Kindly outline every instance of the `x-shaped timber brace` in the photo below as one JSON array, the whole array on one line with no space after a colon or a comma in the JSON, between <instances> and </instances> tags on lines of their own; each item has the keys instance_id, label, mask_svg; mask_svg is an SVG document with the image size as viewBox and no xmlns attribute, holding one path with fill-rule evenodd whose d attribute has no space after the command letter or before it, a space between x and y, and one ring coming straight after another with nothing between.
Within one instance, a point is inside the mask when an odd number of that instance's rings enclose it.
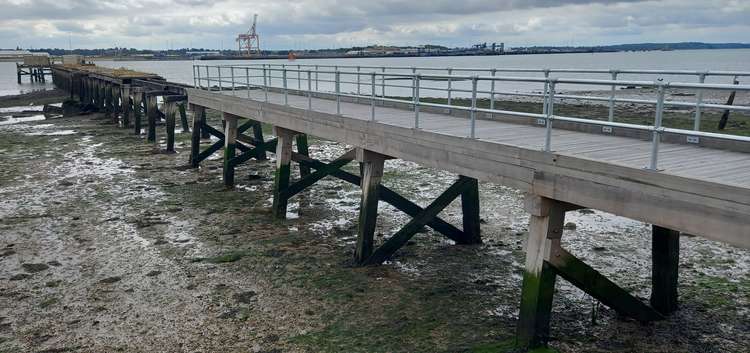
<instances>
[{"instance_id":1,"label":"x-shaped timber brace","mask_svg":"<svg viewBox=\"0 0 750 353\"><path fill-rule=\"evenodd\" d=\"M526 245L526 258L519 318L517 329L517 342L519 346L533 348L546 345L549 337L550 320L555 281L558 275L622 315L630 317L642 323L660 320L677 309L677 275L679 252L679 232L653 225L652 252L652 292L649 306L631 295L591 267L564 249L561 245L565 213L582 207L535 195L527 195L524 208L531 214L528 239Z\"/></svg>"}]
</instances>

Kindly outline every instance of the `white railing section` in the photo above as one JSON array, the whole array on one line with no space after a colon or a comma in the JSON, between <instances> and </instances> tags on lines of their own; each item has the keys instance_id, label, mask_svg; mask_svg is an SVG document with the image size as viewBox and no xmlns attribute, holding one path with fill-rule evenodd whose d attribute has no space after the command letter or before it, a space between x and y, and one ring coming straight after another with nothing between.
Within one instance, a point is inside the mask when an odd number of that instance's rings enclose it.
<instances>
[{"instance_id":1,"label":"white railing section","mask_svg":"<svg viewBox=\"0 0 750 353\"><path fill-rule=\"evenodd\" d=\"M390 67L258 64L254 65L193 65L194 87L203 89L235 92L245 90L249 99L253 90L263 90L263 100L269 102L269 88L283 92L283 105L289 105L289 93L307 97L307 110L313 110L312 97L314 93L332 94L335 98L336 114L342 114L341 98L366 99L370 102L370 120L376 120L376 102L404 103L412 106L414 113L414 128L420 128L420 106L469 112L469 137L476 138L476 116L478 112L523 118L535 118L545 129L544 151L552 151L552 121L592 124L607 128L627 128L650 132L652 136L652 148L648 169L658 170L659 144L663 133L667 132L695 138L703 137L744 142L750 142L750 137L699 131L701 110L729 110L750 112L750 106L707 103L703 101L703 91L750 92L750 85L739 85L736 78L750 76L750 72L704 71L610 70L548 69L495 69ZM555 114L555 103L565 99L600 101L608 102L609 111L608 121ZM653 105L655 113L652 126L614 122L614 103L629 103ZM536 113L497 109L495 102L498 95L542 97L542 113ZM662 125L663 113L667 105L694 109L694 130L667 128ZM648 75L698 75L699 83L667 82L660 79L653 81L617 79L620 73ZM579 94L557 94L557 88L561 85L609 88L610 97ZM617 98L614 93L618 87L631 87L654 89L654 99ZM520 83L541 85L543 93L524 93L495 91L496 83ZM664 100L666 89L697 90L696 102ZM550 77L550 73L568 73L609 74L612 79L583 79ZM705 83L705 77L710 76L731 76L733 84ZM498 72L542 73L544 77L528 77L498 76ZM490 101L489 108L477 107L478 95L487 95ZM463 94L470 102L469 106L453 104L457 98L455 93ZM446 104L427 102L422 99L436 97L435 92L446 100ZM453 74L467 72L490 72L489 76ZM467 88L456 88L458 82L471 83ZM443 70L446 74L432 74L423 72ZM290 81L297 83L290 87ZM399 70L408 72L393 72Z\"/></svg>"}]
</instances>

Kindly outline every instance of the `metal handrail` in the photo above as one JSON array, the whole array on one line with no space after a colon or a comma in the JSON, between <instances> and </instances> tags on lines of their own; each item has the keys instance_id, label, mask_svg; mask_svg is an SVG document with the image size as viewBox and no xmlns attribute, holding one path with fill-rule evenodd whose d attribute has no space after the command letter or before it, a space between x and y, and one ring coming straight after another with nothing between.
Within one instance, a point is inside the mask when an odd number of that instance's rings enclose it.
<instances>
[{"instance_id":1,"label":"metal handrail","mask_svg":"<svg viewBox=\"0 0 750 353\"><path fill-rule=\"evenodd\" d=\"M419 130L420 106L469 112L469 138L476 138L476 113L496 114L524 118L536 118L545 128L544 151L552 152L552 140L553 120L591 124L607 127L627 128L650 132L652 136L652 151L648 169L657 170L661 135L666 132L693 137L707 137L733 141L750 142L750 137L704 132L698 131L699 123L695 123L695 131L662 127L662 120L665 106L693 107L698 111L702 109L714 109L750 111L750 106L737 106L702 102L702 92L709 90L736 91L750 92L750 85L705 83L705 76L709 74L738 76L736 72L714 71L701 72L701 82L697 83L632 80L617 80L617 73L669 73L682 74L686 71L628 70L591 70L561 69L556 72L591 72L610 73L613 79L586 79L549 77L550 70L544 70L545 77L511 76L498 76L496 72L508 72L508 69L490 69L491 76L469 75L457 75L452 72L470 69L448 69L448 74L427 74L418 72L419 68L409 67L410 73L387 72L383 67L358 66L355 71L340 70L346 66L318 65L288 65L254 64L250 65L193 65L194 87L203 88L203 81L209 89L213 89L211 83L218 84L218 90L224 90L224 84L234 92L239 88L247 90L249 99L251 89L262 88L268 103L268 88L282 89L285 105L289 105L289 93L304 95L308 98L308 110L312 110L312 93L334 94L337 114L342 114L341 98L368 99L371 105L370 120L376 120L375 102L390 102L407 104L414 109L414 128ZM562 85L586 85L610 87L613 93L618 86L636 86L656 89L656 99L631 99L564 94L556 94L557 86ZM555 113L555 103L564 99L603 101L609 102L610 114L608 121L562 116ZM616 102L656 105L654 122L652 126L613 122L612 111ZM495 109L495 96L503 94L524 95L543 98L542 114ZM516 93L497 91L494 82L515 82L538 83L544 86L543 93ZM698 102L665 101L665 91L671 88L698 90ZM447 93L448 104L426 102L421 99L423 91L442 91ZM386 88L411 89L411 96L409 100L386 96ZM452 103L452 91L470 94L470 106L456 105ZM478 108L477 101L479 94L490 94L490 108ZM454 82L471 81L471 89L452 88ZM333 84L334 91L319 89L320 82ZM478 82L490 82L490 90L478 89ZM349 84L357 87L351 92L342 91L342 84ZM447 88L424 85L431 82L447 83ZM297 81L296 89L289 87L290 78ZM381 71L363 72L361 68L375 68ZM356 80L345 80L341 76L356 76ZM403 81L411 84L396 84L385 82ZM362 92L362 85L369 86L369 92ZM238 69L245 74L238 77L234 72ZM302 89L303 80L307 81L307 90ZM522 69L526 72L540 72L532 69ZM274 80L281 81L281 85L274 85ZM201 68L205 68L205 75L201 74ZM442 69L428 68L437 72ZM334 79L325 79L328 74ZM701 115L697 111L696 120ZM211 76L211 70L217 75Z\"/></svg>"}]
</instances>

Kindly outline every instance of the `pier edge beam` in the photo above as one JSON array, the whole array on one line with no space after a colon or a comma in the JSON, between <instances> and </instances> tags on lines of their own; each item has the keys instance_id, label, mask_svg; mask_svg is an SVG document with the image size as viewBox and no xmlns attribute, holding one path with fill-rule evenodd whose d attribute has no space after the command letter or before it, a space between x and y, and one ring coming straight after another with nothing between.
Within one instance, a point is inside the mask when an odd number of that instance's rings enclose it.
<instances>
[{"instance_id":1,"label":"pier edge beam","mask_svg":"<svg viewBox=\"0 0 750 353\"><path fill-rule=\"evenodd\" d=\"M190 160L189 160L191 167L196 168L199 166L198 156L200 152L200 143L202 131L202 126L204 122L205 118L205 107L192 104L190 104L189 109L192 113L192 129L193 127L191 138L191 149Z\"/></svg>"},{"instance_id":2,"label":"pier edge beam","mask_svg":"<svg viewBox=\"0 0 750 353\"><path fill-rule=\"evenodd\" d=\"M660 313L666 315L672 313L678 309L678 279L680 232L655 225L652 225L652 291L650 299L651 306Z\"/></svg>"},{"instance_id":3,"label":"pier edge beam","mask_svg":"<svg viewBox=\"0 0 750 353\"><path fill-rule=\"evenodd\" d=\"M174 146L175 142L175 130L176 107L176 102L172 101L165 101L165 118L166 140L166 152L171 153L175 152Z\"/></svg>"},{"instance_id":4,"label":"pier edge beam","mask_svg":"<svg viewBox=\"0 0 750 353\"><path fill-rule=\"evenodd\" d=\"M284 197L280 193L289 186L290 180L292 149L292 142L294 138L298 133L294 131L274 126L274 133L277 137L276 154L276 169L275 173L272 212L273 217L278 220L286 219L286 215L288 202L288 198Z\"/></svg>"},{"instance_id":5,"label":"pier edge beam","mask_svg":"<svg viewBox=\"0 0 750 353\"><path fill-rule=\"evenodd\" d=\"M130 124L131 103L130 92L130 85L124 83L121 87L121 107L120 109L122 113L122 120L123 128L128 128Z\"/></svg>"},{"instance_id":6,"label":"pier edge beam","mask_svg":"<svg viewBox=\"0 0 750 353\"><path fill-rule=\"evenodd\" d=\"M133 100L134 134L139 135L141 134L141 130L142 128L141 124L142 120L142 114L143 92L140 90L136 89L133 94Z\"/></svg>"},{"instance_id":7,"label":"pier edge beam","mask_svg":"<svg viewBox=\"0 0 750 353\"><path fill-rule=\"evenodd\" d=\"M148 126L147 141L156 143L156 123L158 116L158 110L157 95L147 95L146 101L147 102L146 113L148 120Z\"/></svg>"},{"instance_id":8,"label":"pier edge beam","mask_svg":"<svg viewBox=\"0 0 750 353\"><path fill-rule=\"evenodd\" d=\"M222 113L225 124L224 125L224 141L223 174L223 182L226 187L232 187L234 183L234 171L235 167L229 162L235 157L236 145L236 141L238 126L238 117L225 112Z\"/></svg>"},{"instance_id":9,"label":"pier edge beam","mask_svg":"<svg viewBox=\"0 0 750 353\"><path fill-rule=\"evenodd\" d=\"M384 162L387 157L377 153L358 148L356 152L356 160L360 163L361 177L361 187L362 191L358 221L358 228L357 239L354 257L355 264L364 265L374 251L374 234L377 222L380 187L383 174Z\"/></svg>"}]
</instances>

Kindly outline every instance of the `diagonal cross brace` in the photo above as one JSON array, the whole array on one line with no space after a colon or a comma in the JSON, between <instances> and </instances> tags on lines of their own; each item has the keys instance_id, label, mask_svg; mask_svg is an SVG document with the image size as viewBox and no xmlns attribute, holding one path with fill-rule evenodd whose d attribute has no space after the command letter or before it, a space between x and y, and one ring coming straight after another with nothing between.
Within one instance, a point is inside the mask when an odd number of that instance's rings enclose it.
<instances>
[{"instance_id":1,"label":"diagonal cross brace","mask_svg":"<svg viewBox=\"0 0 750 353\"><path fill-rule=\"evenodd\" d=\"M355 150L351 150L335 160L316 169L314 173L309 174L280 192L280 197L288 199L325 177L332 174L350 162L355 159Z\"/></svg>"},{"instance_id":2,"label":"diagonal cross brace","mask_svg":"<svg viewBox=\"0 0 750 353\"><path fill-rule=\"evenodd\" d=\"M413 217L420 213L423 209L418 205L401 196L397 193L380 184L379 191L379 199L389 204L410 216ZM431 228L458 243L466 243L466 236L464 232L447 222L438 217L435 217L426 224ZM291 158L301 165L310 167L316 169L324 168L327 164L310 158L306 156L294 153ZM355 185L361 185L361 177L345 171L338 169L333 171L330 175Z\"/></svg>"},{"instance_id":3,"label":"diagonal cross brace","mask_svg":"<svg viewBox=\"0 0 750 353\"><path fill-rule=\"evenodd\" d=\"M380 264L392 256L395 252L406 244L421 228L429 223L434 218L466 189L472 185L472 179L460 175L458 180L428 206L418 214L400 230L373 252L371 256L365 260L365 265L376 265Z\"/></svg>"},{"instance_id":4,"label":"diagonal cross brace","mask_svg":"<svg viewBox=\"0 0 750 353\"><path fill-rule=\"evenodd\" d=\"M262 143L253 140L252 145L256 147L250 148L245 146L241 144L237 144L238 148L244 152L244 153L231 159L228 163L233 167L234 167L249 160L253 158L261 159L261 156L264 156L266 151L271 150L275 150L277 143L277 137ZM249 142L248 140L244 139L239 142Z\"/></svg>"}]
</instances>

